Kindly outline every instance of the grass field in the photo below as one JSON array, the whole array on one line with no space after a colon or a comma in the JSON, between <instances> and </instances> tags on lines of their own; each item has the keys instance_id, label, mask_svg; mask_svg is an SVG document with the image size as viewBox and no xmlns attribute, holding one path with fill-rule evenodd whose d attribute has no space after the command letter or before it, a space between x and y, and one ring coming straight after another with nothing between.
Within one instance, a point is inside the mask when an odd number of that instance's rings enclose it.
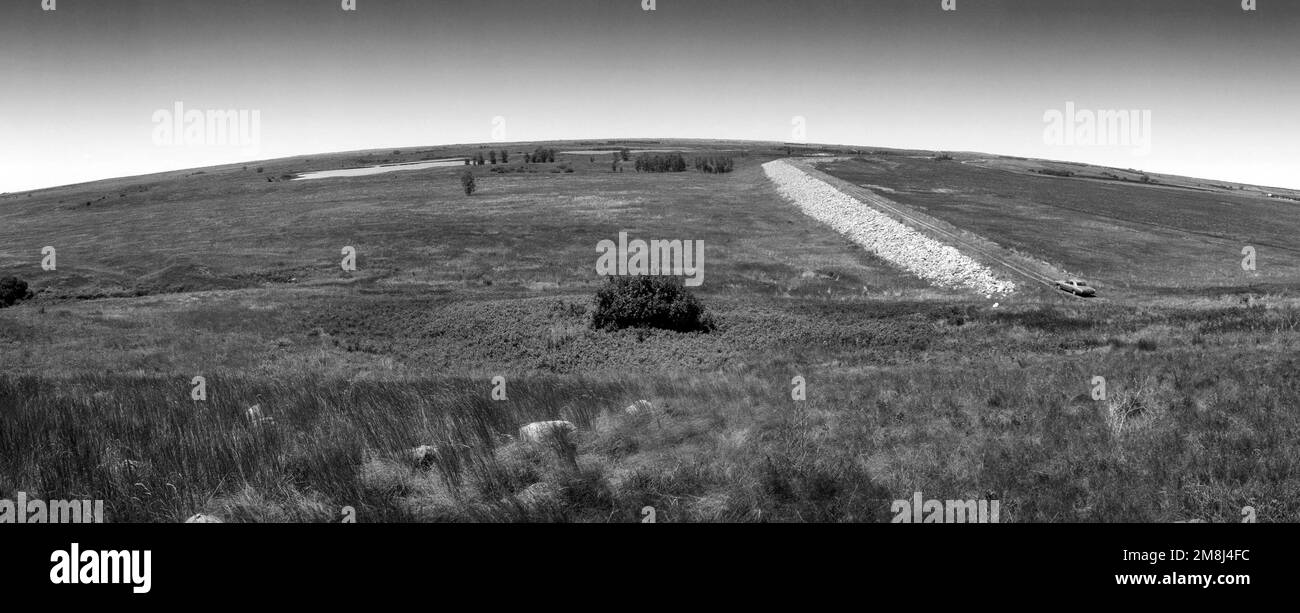
<instances>
[{"instance_id":1,"label":"grass field","mask_svg":"<svg viewBox=\"0 0 1300 613\"><path fill-rule=\"evenodd\" d=\"M178 521L202 511L233 521L335 521L351 506L361 521L640 521L642 507L655 506L658 521L890 521L890 503L919 491L938 499L999 498L1003 521L1238 521L1242 506L1255 506L1261 522L1300 518L1297 357L1300 265L1291 237L1300 227L1300 204L1253 193L1039 175L961 154L940 163L919 152L880 151L826 166L826 171L1007 247L1039 257L1097 283L1109 300L1087 302L1032 288L1001 302L929 286L868 254L779 198L759 166L786 153L780 144L697 141L541 143L559 150L690 149L688 156L729 150L737 169L730 174L610 172L609 155L560 154L559 162L501 174L477 166L478 194L464 196L455 167L304 181L287 180L308 171L474 155L480 145L324 155L128 178L0 196L0 273L28 280L36 298L0 311L0 497L102 498L110 521ZM704 240L706 281L696 292L721 324L713 333L590 329L598 241L631 238ZM519 425L562 418L578 424L573 450L555 450L514 440ZM274 427L256 428L243 418L258 396ZM425 443L441 449L433 466L418 466L409 451ZM1243 245L1259 249L1258 271L1240 269ZM41 248L57 247L58 270L41 271ZM358 250L356 272L340 269L344 245ZM208 400L190 399L194 376L206 377ZM1092 400L1094 376L1107 378L1107 399ZM631 416L622 409L642 398L656 409ZM807 400L791 400L796 375L807 381ZM529 144L508 144L514 170ZM497 376L505 378L506 399L492 398Z\"/></svg>"},{"instance_id":2,"label":"grass field","mask_svg":"<svg viewBox=\"0 0 1300 613\"><path fill-rule=\"evenodd\" d=\"M1121 181L1084 177L1121 176L1122 170L1067 166L1082 176L1066 177L1036 174L1032 170L1059 168L1060 164L987 165L982 159L941 161L905 156L885 156L826 165L830 174L862 186L876 186L884 196L981 235L1005 247L1034 255L1107 288L1107 295L1150 298L1162 295L1193 295L1293 291L1300 282L1300 244L1295 239L1295 229L1300 227L1300 202L1266 197L1257 192L1195 186L1169 177L1147 185L1136 180ZM1242 271L1242 248L1250 245L1256 249L1256 271Z\"/></svg>"}]
</instances>

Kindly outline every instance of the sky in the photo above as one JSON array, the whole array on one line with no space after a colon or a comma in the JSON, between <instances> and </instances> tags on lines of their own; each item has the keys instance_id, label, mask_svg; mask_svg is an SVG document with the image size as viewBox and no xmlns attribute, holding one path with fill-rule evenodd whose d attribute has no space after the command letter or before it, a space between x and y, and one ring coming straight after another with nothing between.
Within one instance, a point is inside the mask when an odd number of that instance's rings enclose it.
<instances>
[{"instance_id":1,"label":"sky","mask_svg":"<svg viewBox=\"0 0 1300 613\"><path fill-rule=\"evenodd\" d=\"M1243 11L1241 0L953 0L956 10L945 11L942 0L653 0L584 0L356 0L356 11L344 11L341 0L54 0L54 10L43 10L43 0L0 0L0 193L113 177L311 153L476 142L638 137L748 139L981 152L1076 161L1281 187L1300 186L1300 1L1258 0L1255 11ZM1046 138L1047 116L1068 106L1083 114L1135 110L1136 135L1149 135L1149 148L1121 142L1090 142L1084 132L1069 145ZM211 132L161 133L179 102L183 110L240 111L259 118L244 144L214 144Z\"/></svg>"}]
</instances>

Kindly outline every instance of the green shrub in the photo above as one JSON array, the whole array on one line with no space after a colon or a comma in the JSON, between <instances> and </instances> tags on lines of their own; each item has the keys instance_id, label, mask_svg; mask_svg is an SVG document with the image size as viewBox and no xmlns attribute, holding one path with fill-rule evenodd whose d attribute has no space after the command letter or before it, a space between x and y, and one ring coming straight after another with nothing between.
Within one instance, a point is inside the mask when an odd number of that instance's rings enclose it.
<instances>
[{"instance_id":1,"label":"green shrub","mask_svg":"<svg viewBox=\"0 0 1300 613\"><path fill-rule=\"evenodd\" d=\"M642 276L615 276L597 292L592 327L599 329L657 328L683 332L712 330L715 326L702 303L682 285L680 281L672 277Z\"/></svg>"},{"instance_id":2,"label":"green shrub","mask_svg":"<svg viewBox=\"0 0 1300 613\"><path fill-rule=\"evenodd\" d=\"M24 281L16 277L9 276L0 278L0 307L5 307L10 306L19 301L30 298L32 294L28 289L28 284Z\"/></svg>"}]
</instances>

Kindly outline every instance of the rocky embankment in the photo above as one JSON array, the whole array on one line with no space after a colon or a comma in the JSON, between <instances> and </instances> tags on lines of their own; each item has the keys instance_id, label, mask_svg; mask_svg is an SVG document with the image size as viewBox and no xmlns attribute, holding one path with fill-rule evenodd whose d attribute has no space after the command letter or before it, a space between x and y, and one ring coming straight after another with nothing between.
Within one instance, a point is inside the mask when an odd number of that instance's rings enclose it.
<instances>
[{"instance_id":1,"label":"rocky embankment","mask_svg":"<svg viewBox=\"0 0 1300 613\"><path fill-rule=\"evenodd\" d=\"M989 268L964 255L955 248L930 238L874 209L785 161L777 160L763 164L764 172L776 185L781 194L790 200L806 214L847 236L877 256L941 287L968 289L989 296L1006 294L1016 290L1014 282L997 279Z\"/></svg>"}]
</instances>

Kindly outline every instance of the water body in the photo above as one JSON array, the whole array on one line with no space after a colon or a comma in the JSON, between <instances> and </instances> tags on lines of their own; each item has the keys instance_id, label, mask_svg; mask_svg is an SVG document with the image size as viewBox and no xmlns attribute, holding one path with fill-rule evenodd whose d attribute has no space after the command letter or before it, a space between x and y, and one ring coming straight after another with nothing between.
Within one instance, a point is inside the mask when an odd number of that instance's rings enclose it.
<instances>
[{"instance_id":1,"label":"water body","mask_svg":"<svg viewBox=\"0 0 1300 613\"><path fill-rule=\"evenodd\" d=\"M292 180L302 180L341 177L350 177L371 175L404 170L412 170L456 166L463 166L465 158L455 158L453 159L433 160L379 165L370 167L352 168L307 172L297 176Z\"/></svg>"}]
</instances>

